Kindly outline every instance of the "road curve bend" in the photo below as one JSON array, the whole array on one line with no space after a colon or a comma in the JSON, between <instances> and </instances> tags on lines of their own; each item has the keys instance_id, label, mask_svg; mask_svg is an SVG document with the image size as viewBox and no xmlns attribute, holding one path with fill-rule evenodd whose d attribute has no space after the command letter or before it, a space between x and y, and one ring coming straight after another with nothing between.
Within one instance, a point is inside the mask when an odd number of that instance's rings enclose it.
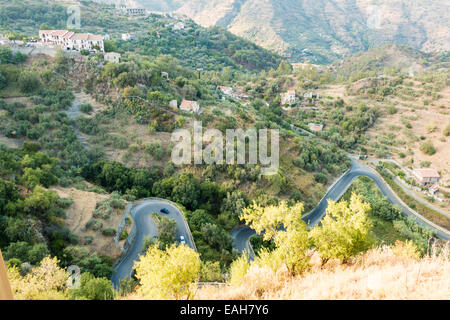
<instances>
[{"instance_id":1,"label":"road curve bend","mask_svg":"<svg viewBox=\"0 0 450 320\"><path fill-rule=\"evenodd\" d=\"M145 237L158 237L158 229L151 217L151 213L155 212L160 215L167 217L176 221L178 230L176 237L178 242L183 235L187 245L196 251L195 243L194 245L189 228L180 209L175 204L162 200L152 199L150 200L144 200L136 203L131 210L131 214L136 228L136 233L134 241L125 256L115 268L115 273L110 280L117 289L119 286L119 281L127 278L132 275L134 262L139 260L139 255L142 253ZM167 208L170 213L168 214L164 214L159 211L163 208Z\"/></svg>"},{"instance_id":2,"label":"road curve bend","mask_svg":"<svg viewBox=\"0 0 450 320\"><path fill-rule=\"evenodd\" d=\"M332 185L315 209L304 215L302 218L307 224L310 227L317 225L325 215L328 204L328 200L338 201L350 187L354 180L361 176L365 176L373 180L384 196L392 203L398 206L405 215L413 217L419 224L433 230L439 238L446 240L450 240L450 232L441 227L436 225L417 214L404 203L384 181L378 173L373 169L364 165L352 158L352 165L351 169ZM232 232L233 242L234 248L240 252L247 251L251 259L254 258L250 252L249 247L249 239L257 233L249 227L245 226L238 229Z\"/></svg>"}]
</instances>

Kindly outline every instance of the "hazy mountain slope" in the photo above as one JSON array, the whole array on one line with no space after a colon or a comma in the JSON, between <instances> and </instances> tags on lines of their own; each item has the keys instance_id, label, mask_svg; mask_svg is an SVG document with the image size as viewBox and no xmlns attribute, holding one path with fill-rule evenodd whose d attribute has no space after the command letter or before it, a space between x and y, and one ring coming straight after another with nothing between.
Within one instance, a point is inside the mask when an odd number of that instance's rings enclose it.
<instances>
[{"instance_id":1,"label":"hazy mountain slope","mask_svg":"<svg viewBox=\"0 0 450 320\"><path fill-rule=\"evenodd\" d=\"M172 0L135 0L134 3L152 10L173 11L185 14L204 26L218 25L227 28L235 34L246 37L256 43L284 54L296 61L308 60L318 63L324 63L357 52L391 42L406 44L425 51L444 50L450 49L450 30L449 26L450 6L448 2L436 0L424 1L402 0L333 0L313 0L188 0L184 1Z\"/></svg>"}]
</instances>

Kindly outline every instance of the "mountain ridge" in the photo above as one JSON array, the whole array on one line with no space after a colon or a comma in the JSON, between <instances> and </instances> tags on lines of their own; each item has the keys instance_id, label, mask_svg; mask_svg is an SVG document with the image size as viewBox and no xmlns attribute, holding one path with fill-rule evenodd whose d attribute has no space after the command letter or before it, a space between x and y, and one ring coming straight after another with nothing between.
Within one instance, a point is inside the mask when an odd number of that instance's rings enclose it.
<instances>
[{"instance_id":1,"label":"mountain ridge","mask_svg":"<svg viewBox=\"0 0 450 320\"><path fill-rule=\"evenodd\" d=\"M308 62L324 64L343 58L352 54L380 46L387 43L395 43L408 45L426 52L446 50L450 49L450 29L447 17L450 11L450 5L436 0L419 3L407 0L390 1L382 0L374 2L367 0L319 0L312 2L301 0L284 0L280 1L268 0L189 0L185 1L171 0L156 1L152 0L134 0L131 4L151 10L184 14L205 27L216 25L225 28L264 47L275 51L295 62Z\"/></svg>"}]
</instances>

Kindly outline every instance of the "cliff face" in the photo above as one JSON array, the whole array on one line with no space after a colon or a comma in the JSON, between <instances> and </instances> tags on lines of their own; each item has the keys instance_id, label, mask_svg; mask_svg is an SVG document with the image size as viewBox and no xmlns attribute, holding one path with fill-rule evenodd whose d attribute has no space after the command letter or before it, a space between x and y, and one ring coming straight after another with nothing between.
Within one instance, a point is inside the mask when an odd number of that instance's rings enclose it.
<instances>
[{"instance_id":1,"label":"cliff face","mask_svg":"<svg viewBox=\"0 0 450 320\"><path fill-rule=\"evenodd\" d=\"M449 25L450 5L444 1L434 0L424 1L402 0L379 0L375 2L370 0L228 0L134 0L136 4L150 10L166 12L173 11L187 15L200 24L206 26L218 25L267 48L272 49L296 61L310 61L314 63L324 63L361 51L392 42L409 45L415 48L426 51L450 50L450 29Z\"/></svg>"}]
</instances>

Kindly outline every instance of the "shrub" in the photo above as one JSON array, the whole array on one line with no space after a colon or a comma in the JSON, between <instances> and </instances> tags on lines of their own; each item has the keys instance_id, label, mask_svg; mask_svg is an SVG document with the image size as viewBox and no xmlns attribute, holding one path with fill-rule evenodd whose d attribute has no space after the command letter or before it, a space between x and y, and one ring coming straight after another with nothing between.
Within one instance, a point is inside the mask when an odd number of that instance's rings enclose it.
<instances>
[{"instance_id":1,"label":"shrub","mask_svg":"<svg viewBox=\"0 0 450 320\"><path fill-rule=\"evenodd\" d=\"M89 273L83 273L81 276L81 287L78 289L70 290L71 297L77 299L100 300L113 300L115 295L114 291L109 280L105 278L96 278Z\"/></svg>"},{"instance_id":2,"label":"shrub","mask_svg":"<svg viewBox=\"0 0 450 320\"><path fill-rule=\"evenodd\" d=\"M93 231L100 230L103 226L103 222L97 219L93 218L91 219L90 219L86 225L86 229L90 229L95 230Z\"/></svg>"},{"instance_id":3,"label":"shrub","mask_svg":"<svg viewBox=\"0 0 450 320\"><path fill-rule=\"evenodd\" d=\"M84 244L88 245L92 243L94 239L94 237L92 236L85 236L84 239Z\"/></svg>"},{"instance_id":4,"label":"shrub","mask_svg":"<svg viewBox=\"0 0 450 320\"><path fill-rule=\"evenodd\" d=\"M120 240L124 240L128 238L128 234L129 235L127 230L124 230L120 236Z\"/></svg>"},{"instance_id":5,"label":"shrub","mask_svg":"<svg viewBox=\"0 0 450 320\"><path fill-rule=\"evenodd\" d=\"M35 73L28 71L23 71L20 75L18 81L18 85L21 91L27 93L33 92L40 88L41 84L39 78Z\"/></svg>"},{"instance_id":6,"label":"shrub","mask_svg":"<svg viewBox=\"0 0 450 320\"><path fill-rule=\"evenodd\" d=\"M426 141L420 145L420 150L424 153L428 155L434 155L436 152L436 150L432 142L430 141Z\"/></svg>"},{"instance_id":7,"label":"shrub","mask_svg":"<svg viewBox=\"0 0 450 320\"><path fill-rule=\"evenodd\" d=\"M326 175L322 173L318 173L313 177L315 177L315 181L320 183L325 184L328 182L328 179L327 175Z\"/></svg>"},{"instance_id":8,"label":"shrub","mask_svg":"<svg viewBox=\"0 0 450 320\"><path fill-rule=\"evenodd\" d=\"M431 163L432 162L427 161L423 161L419 164L421 164L421 166L426 168L430 167Z\"/></svg>"},{"instance_id":9,"label":"shrub","mask_svg":"<svg viewBox=\"0 0 450 320\"><path fill-rule=\"evenodd\" d=\"M395 106L389 106L387 109L388 114L392 115L397 113L398 110L397 109Z\"/></svg>"},{"instance_id":10,"label":"shrub","mask_svg":"<svg viewBox=\"0 0 450 320\"><path fill-rule=\"evenodd\" d=\"M66 209L73 205L74 201L72 198L59 198L57 201L58 206L64 209Z\"/></svg>"},{"instance_id":11,"label":"shrub","mask_svg":"<svg viewBox=\"0 0 450 320\"><path fill-rule=\"evenodd\" d=\"M0 89L2 89L6 87L8 82L7 81L7 80L3 74L1 72L0 75Z\"/></svg>"},{"instance_id":12,"label":"shrub","mask_svg":"<svg viewBox=\"0 0 450 320\"><path fill-rule=\"evenodd\" d=\"M93 107L89 104L82 104L80 107L80 111L84 113L89 114L93 111Z\"/></svg>"},{"instance_id":13,"label":"shrub","mask_svg":"<svg viewBox=\"0 0 450 320\"><path fill-rule=\"evenodd\" d=\"M450 136L450 124L448 124L444 130L443 133L444 136Z\"/></svg>"},{"instance_id":14,"label":"shrub","mask_svg":"<svg viewBox=\"0 0 450 320\"><path fill-rule=\"evenodd\" d=\"M116 234L116 233L115 229L111 228L108 228L104 229L102 233L103 233L104 236L115 236Z\"/></svg>"},{"instance_id":15,"label":"shrub","mask_svg":"<svg viewBox=\"0 0 450 320\"><path fill-rule=\"evenodd\" d=\"M161 160L164 154L164 150L160 143L153 143L145 146L146 152L153 156L156 160Z\"/></svg>"}]
</instances>

